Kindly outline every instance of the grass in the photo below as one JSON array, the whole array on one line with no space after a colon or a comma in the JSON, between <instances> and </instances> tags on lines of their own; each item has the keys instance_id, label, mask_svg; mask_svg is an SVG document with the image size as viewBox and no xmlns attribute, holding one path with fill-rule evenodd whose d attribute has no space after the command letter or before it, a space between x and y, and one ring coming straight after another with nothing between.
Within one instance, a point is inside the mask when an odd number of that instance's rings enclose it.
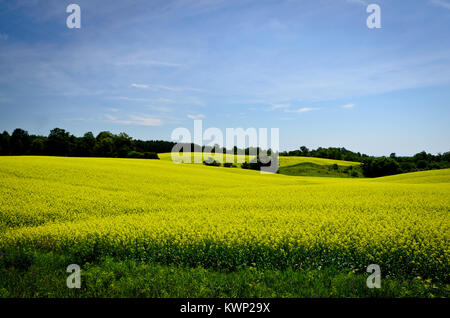
<instances>
[{"instance_id":1,"label":"grass","mask_svg":"<svg viewBox=\"0 0 450 318\"><path fill-rule=\"evenodd\" d=\"M0 296L41 297L54 295L73 296L64 286L67 265L75 263L82 267L84 286L76 296L204 296L244 297L254 295L281 297L300 296L396 296L448 296L449 248L450 169L375 179L295 177L280 175L261 175L258 171L176 164L168 160L36 157L0 157ZM380 264L384 286L379 291L370 291L365 287L366 267L370 264ZM162 277L172 270L174 279L165 284ZM261 278L258 284L246 278L251 273ZM197 286L189 278L193 274L202 278Z\"/></svg>"},{"instance_id":2,"label":"grass","mask_svg":"<svg viewBox=\"0 0 450 318\"><path fill-rule=\"evenodd\" d=\"M71 260L67 257L50 254L35 254L27 267L19 266L19 268L13 266L0 268L0 297L54 297L61 298L84 297L152 297L168 298L199 297L263 298L280 297L442 297L448 297L448 293L442 285L436 285L419 278L401 281L389 278L383 278L382 289L370 289L366 287L367 275L353 271L343 272L331 268L297 271L291 269L283 270L262 270L251 266L243 267L231 272L213 270L200 267L186 267L140 262L133 260L119 260L109 257L93 263L85 263L81 273L82 289L68 289L65 284L68 275L64 269Z\"/></svg>"},{"instance_id":3,"label":"grass","mask_svg":"<svg viewBox=\"0 0 450 318\"><path fill-rule=\"evenodd\" d=\"M284 156L280 156L280 167L292 166L304 163L309 163L317 165L326 166L331 166L335 164L342 167L359 166L360 164L359 162L355 162L339 160L321 158L309 157Z\"/></svg>"},{"instance_id":4,"label":"grass","mask_svg":"<svg viewBox=\"0 0 450 318\"><path fill-rule=\"evenodd\" d=\"M343 177L347 178L354 177L362 177L362 172L359 166L340 166L336 164L334 165L322 165L306 162L288 166L280 166L279 173L284 175L299 176L326 177Z\"/></svg>"}]
</instances>

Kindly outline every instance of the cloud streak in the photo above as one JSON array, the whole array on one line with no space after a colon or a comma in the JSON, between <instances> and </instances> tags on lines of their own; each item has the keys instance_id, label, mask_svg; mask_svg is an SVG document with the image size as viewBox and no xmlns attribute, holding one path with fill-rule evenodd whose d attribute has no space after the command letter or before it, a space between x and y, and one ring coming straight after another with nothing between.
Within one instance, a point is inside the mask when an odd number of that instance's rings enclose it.
<instances>
[{"instance_id":1,"label":"cloud streak","mask_svg":"<svg viewBox=\"0 0 450 318\"><path fill-rule=\"evenodd\" d=\"M186 116L190 119L196 120L197 119L201 119L205 118L205 115L201 114L193 115L189 114Z\"/></svg>"},{"instance_id":2,"label":"cloud streak","mask_svg":"<svg viewBox=\"0 0 450 318\"><path fill-rule=\"evenodd\" d=\"M123 61L115 62L114 65L119 66L153 66L172 67L180 67L185 66L182 64L169 62L152 60L131 60L127 61Z\"/></svg>"},{"instance_id":3,"label":"cloud streak","mask_svg":"<svg viewBox=\"0 0 450 318\"><path fill-rule=\"evenodd\" d=\"M450 2L448 2L444 0L429 0L430 3L437 6L447 9L450 9Z\"/></svg>"},{"instance_id":4,"label":"cloud streak","mask_svg":"<svg viewBox=\"0 0 450 318\"><path fill-rule=\"evenodd\" d=\"M132 83L131 86L135 88L141 88L145 89L149 87L149 86L144 84L140 84Z\"/></svg>"},{"instance_id":5,"label":"cloud streak","mask_svg":"<svg viewBox=\"0 0 450 318\"><path fill-rule=\"evenodd\" d=\"M109 114L105 115L107 121L111 123L127 125L146 126L161 126L163 123L161 119L145 116L143 116L129 115L127 119L120 119L115 116L113 116Z\"/></svg>"},{"instance_id":6,"label":"cloud streak","mask_svg":"<svg viewBox=\"0 0 450 318\"><path fill-rule=\"evenodd\" d=\"M142 84L132 83L131 86L135 88L148 89L154 90L158 91L163 90L174 92L192 91L193 92L205 92L205 90L201 89L194 88L188 87L181 87L162 85L156 85Z\"/></svg>"},{"instance_id":7,"label":"cloud streak","mask_svg":"<svg viewBox=\"0 0 450 318\"><path fill-rule=\"evenodd\" d=\"M357 4L365 6L369 5L368 4L366 1L362 0L346 0L347 3Z\"/></svg>"},{"instance_id":8,"label":"cloud streak","mask_svg":"<svg viewBox=\"0 0 450 318\"><path fill-rule=\"evenodd\" d=\"M294 110L285 110L285 112L292 113L304 113L313 111L318 110L319 110L319 108L311 107L304 107Z\"/></svg>"},{"instance_id":9,"label":"cloud streak","mask_svg":"<svg viewBox=\"0 0 450 318\"><path fill-rule=\"evenodd\" d=\"M280 104L275 104L271 105L271 107L267 110L269 111L273 111L283 109L288 109L291 105L287 103L278 103Z\"/></svg>"}]
</instances>

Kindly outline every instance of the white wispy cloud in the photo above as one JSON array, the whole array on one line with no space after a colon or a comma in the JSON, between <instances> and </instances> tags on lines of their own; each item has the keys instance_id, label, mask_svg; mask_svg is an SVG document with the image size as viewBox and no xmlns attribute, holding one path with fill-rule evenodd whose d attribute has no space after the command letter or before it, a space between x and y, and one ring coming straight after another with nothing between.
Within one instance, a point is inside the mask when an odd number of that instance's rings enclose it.
<instances>
[{"instance_id":1,"label":"white wispy cloud","mask_svg":"<svg viewBox=\"0 0 450 318\"><path fill-rule=\"evenodd\" d=\"M192 91L195 92L203 92L206 90L189 87L180 87L174 86L160 85L142 84L132 83L131 86L135 88L147 89L158 90L164 90L174 92Z\"/></svg>"},{"instance_id":2,"label":"white wispy cloud","mask_svg":"<svg viewBox=\"0 0 450 318\"><path fill-rule=\"evenodd\" d=\"M185 91L203 92L206 90L189 87L177 87L161 85L153 85L151 86L157 89L172 91L178 92Z\"/></svg>"},{"instance_id":3,"label":"white wispy cloud","mask_svg":"<svg viewBox=\"0 0 450 318\"><path fill-rule=\"evenodd\" d=\"M294 113L303 113L317 110L320 108L308 107L304 107L294 110L285 110L285 112Z\"/></svg>"},{"instance_id":4,"label":"white wispy cloud","mask_svg":"<svg viewBox=\"0 0 450 318\"><path fill-rule=\"evenodd\" d=\"M173 108L165 106L157 106L151 105L147 107L153 111L165 112L166 113L173 112Z\"/></svg>"},{"instance_id":5,"label":"white wispy cloud","mask_svg":"<svg viewBox=\"0 0 450 318\"><path fill-rule=\"evenodd\" d=\"M131 60L129 61L120 61L113 63L114 65L119 66L153 66L172 67L181 67L185 65L183 64L175 63L162 61L152 60Z\"/></svg>"},{"instance_id":6,"label":"white wispy cloud","mask_svg":"<svg viewBox=\"0 0 450 318\"><path fill-rule=\"evenodd\" d=\"M139 97L119 96L109 96L104 99L110 100L114 100L134 102L144 102L160 104L186 105L190 105L202 107L205 106L205 102L195 97L184 97L165 98L161 97L157 98L143 98Z\"/></svg>"},{"instance_id":7,"label":"white wispy cloud","mask_svg":"<svg viewBox=\"0 0 450 318\"><path fill-rule=\"evenodd\" d=\"M152 100L153 99L145 98L138 98L123 96L117 96L113 97L109 97L108 99L115 100L134 101L132 102L151 102Z\"/></svg>"},{"instance_id":8,"label":"white wispy cloud","mask_svg":"<svg viewBox=\"0 0 450 318\"><path fill-rule=\"evenodd\" d=\"M448 2L444 0L429 0L430 3L434 5L439 6L443 8L450 9L450 2Z\"/></svg>"},{"instance_id":9,"label":"white wispy cloud","mask_svg":"<svg viewBox=\"0 0 450 318\"><path fill-rule=\"evenodd\" d=\"M366 6L369 4L366 1L362 0L346 0L347 4L348 3L358 4Z\"/></svg>"},{"instance_id":10,"label":"white wispy cloud","mask_svg":"<svg viewBox=\"0 0 450 318\"><path fill-rule=\"evenodd\" d=\"M106 110L112 112L116 112L114 113L121 111L119 109L112 107L107 107Z\"/></svg>"},{"instance_id":11,"label":"white wispy cloud","mask_svg":"<svg viewBox=\"0 0 450 318\"><path fill-rule=\"evenodd\" d=\"M198 119L202 119L206 117L202 114L193 115L189 114L186 116L190 119L195 119L193 120Z\"/></svg>"},{"instance_id":12,"label":"white wispy cloud","mask_svg":"<svg viewBox=\"0 0 450 318\"><path fill-rule=\"evenodd\" d=\"M342 106L342 108L349 109L351 109L355 107L356 105L352 103L348 103L350 104L346 104Z\"/></svg>"},{"instance_id":13,"label":"white wispy cloud","mask_svg":"<svg viewBox=\"0 0 450 318\"><path fill-rule=\"evenodd\" d=\"M161 119L145 116L143 116L129 115L127 119L120 119L114 116L107 114L105 116L108 122L127 125L148 126L161 126L163 122L162 121Z\"/></svg>"},{"instance_id":14,"label":"white wispy cloud","mask_svg":"<svg viewBox=\"0 0 450 318\"><path fill-rule=\"evenodd\" d=\"M272 104L270 108L267 110L272 111L282 109L286 109L290 107L291 105L287 103L283 103L285 104Z\"/></svg>"},{"instance_id":15,"label":"white wispy cloud","mask_svg":"<svg viewBox=\"0 0 450 318\"><path fill-rule=\"evenodd\" d=\"M141 84L133 83L130 85L135 88L143 88L145 89L149 87L149 86L145 84Z\"/></svg>"}]
</instances>

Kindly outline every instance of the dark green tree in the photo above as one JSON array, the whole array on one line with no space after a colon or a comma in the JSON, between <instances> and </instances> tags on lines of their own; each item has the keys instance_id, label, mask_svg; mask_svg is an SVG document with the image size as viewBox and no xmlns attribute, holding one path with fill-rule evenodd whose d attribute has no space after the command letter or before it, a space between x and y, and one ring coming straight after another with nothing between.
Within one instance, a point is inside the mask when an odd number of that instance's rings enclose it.
<instances>
[{"instance_id":1,"label":"dark green tree","mask_svg":"<svg viewBox=\"0 0 450 318\"><path fill-rule=\"evenodd\" d=\"M130 151L131 150L132 138L125 133L124 134L123 132L118 135L114 137L114 143L115 153L117 157L126 157L127 155Z\"/></svg>"},{"instance_id":2,"label":"dark green tree","mask_svg":"<svg viewBox=\"0 0 450 318\"><path fill-rule=\"evenodd\" d=\"M364 176L371 178L375 177L379 177L397 174L401 172L400 167L396 160L391 158L383 157L375 158L371 157L364 160L361 166Z\"/></svg>"},{"instance_id":3,"label":"dark green tree","mask_svg":"<svg viewBox=\"0 0 450 318\"><path fill-rule=\"evenodd\" d=\"M47 139L46 148L47 153L51 155L66 156L70 155L71 145L71 135L63 129L59 128L54 128L50 133Z\"/></svg>"},{"instance_id":4,"label":"dark green tree","mask_svg":"<svg viewBox=\"0 0 450 318\"><path fill-rule=\"evenodd\" d=\"M309 149L305 146L301 146L300 148L301 156L308 156L309 154Z\"/></svg>"},{"instance_id":5,"label":"dark green tree","mask_svg":"<svg viewBox=\"0 0 450 318\"><path fill-rule=\"evenodd\" d=\"M0 155L6 155L10 154L11 149L10 148L10 139L11 137L7 131L4 131L0 136Z\"/></svg>"},{"instance_id":6,"label":"dark green tree","mask_svg":"<svg viewBox=\"0 0 450 318\"><path fill-rule=\"evenodd\" d=\"M27 131L18 128L13 131L13 132L10 139L11 154L16 155L21 155L28 154L31 142L30 137Z\"/></svg>"},{"instance_id":7,"label":"dark green tree","mask_svg":"<svg viewBox=\"0 0 450 318\"><path fill-rule=\"evenodd\" d=\"M45 139L43 138L37 137L32 140L30 148L30 154L35 155L44 155L45 153Z\"/></svg>"},{"instance_id":8,"label":"dark green tree","mask_svg":"<svg viewBox=\"0 0 450 318\"><path fill-rule=\"evenodd\" d=\"M83 137L79 138L77 142L77 150L76 152L78 156L82 156L87 157L92 156L94 153L94 149L97 141L92 132L88 132L83 135Z\"/></svg>"}]
</instances>

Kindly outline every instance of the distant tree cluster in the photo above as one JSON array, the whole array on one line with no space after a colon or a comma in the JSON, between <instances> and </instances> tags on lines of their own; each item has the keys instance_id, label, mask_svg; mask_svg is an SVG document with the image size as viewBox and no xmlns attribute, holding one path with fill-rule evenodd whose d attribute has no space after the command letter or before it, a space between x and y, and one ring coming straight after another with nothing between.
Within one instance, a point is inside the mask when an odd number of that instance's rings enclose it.
<instances>
[{"instance_id":1,"label":"distant tree cluster","mask_svg":"<svg viewBox=\"0 0 450 318\"><path fill-rule=\"evenodd\" d=\"M15 129L11 135L5 131L0 135L0 155L38 155L61 156L94 157L144 158L149 159L158 159L157 153L170 152L175 143L164 141L149 141L135 140L125 133L121 133L117 135L107 131L100 132L96 137L92 132L87 132L81 137L77 137L60 128L56 128L50 131L47 137L43 136L31 135L26 131L22 129Z\"/></svg>"},{"instance_id":2,"label":"distant tree cluster","mask_svg":"<svg viewBox=\"0 0 450 318\"><path fill-rule=\"evenodd\" d=\"M271 149L265 150L259 147L255 147L239 148L235 146L231 149L230 148L230 153L232 153L236 155L240 154L247 155L271 155L272 151ZM218 153L227 153L228 150L224 147L221 147L217 144L213 146L207 146L203 145L201 148L203 153L204 152L210 152L213 154L217 152ZM197 144L196 146L199 152L200 148Z\"/></svg>"},{"instance_id":3,"label":"distant tree cluster","mask_svg":"<svg viewBox=\"0 0 450 318\"><path fill-rule=\"evenodd\" d=\"M11 135L6 130L0 135L0 155L37 155L60 156L95 157L145 158L152 159L156 158L158 153L164 153L171 152L176 143L167 141L157 140L144 141L142 140L136 140L124 133L114 134L108 131L102 131L96 136L91 132L87 132L81 137L76 137L66 130L59 128L52 129L48 136L43 136L33 135L22 129L16 128ZM180 144L180 153L184 150L191 152L208 151L215 153L217 148L219 153L225 153L227 150L216 145L214 147L206 146L200 146L193 143L188 144ZM249 147L244 149L234 147L231 151L235 154L271 154L271 150L264 151L260 148Z\"/></svg>"},{"instance_id":4,"label":"distant tree cluster","mask_svg":"<svg viewBox=\"0 0 450 318\"><path fill-rule=\"evenodd\" d=\"M242 169L259 170L263 167L269 167L271 166L271 162L274 158L275 157L264 156L260 156L258 155L257 157L252 159L248 162L244 161L241 166ZM211 157L203 161L203 164L209 166L213 166L218 167L222 165L224 167L230 168L231 167L235 167L237 166L233 163L229 162L225 162L222 164L218 161ZM278 170L277 173L279 172Z\"/></svg>"},{"instance_id":5,"label":"distant tree cluster","mask_svg":"<svg viewBox=\"0 0 450 318\"><path fill-rule=\"evenodd\" d=\"M353 152L344 148L338 148L334 147L324 148L320 147L315 150L314 149L310 150L306 146L302 146L297 150L279 153L282 156L297 156L312 157L332 159L358 162L362 162L364 159L370 157L367 155Z\"/></svg>"},{"instance_id":6,"label":"distant tree cluster","mask_svg":"<svg viewBox=\"0 0 450 318\"><path fill-rule=\"evenodd\" d=\"M244 162L242 165L243 170L244 169L257 170L261 170L262 167L270 167L272 162L272 160L276 159L276 157L266 156L262 156L258 155L257 157L252 159L248 162ZM277 168L277 173L279 172Z\"/></svg>"},{"instance_id":7,"label":"distant tree cluster","mask_svg":"<svg viewBox=\"0 0 450 318\"><path fill-rule=\"evenodd\" d=\"M209 157L209 158L203 161L203 165L204 164L208 166L215 166L217 167L221 165L222 164L218 161L217 161L213 158Z\"/></svg>"},{"instance_id":8,"label":"distant tree cluster","mask_svg":"<svg viewBox=\"0 0 450 318\"><path fill-rule=\"evenodd\" d=\"M376 157L350 151L344 148L337 148L333 147L325 148L320 147L315 150L309 150L306 146L302 146L297 150L279 153L282 156L296 156L313 157L360 162L361 162L361 168L365 177L378 177L403 173L427 170L450 168L450 151L443 154L432 155L423 151L411 157L397 157L394 152L388 157Z\"/></svg>"},{"instance_id":9,"label":"distant tree cluster","mask_svg":"<svg viewBox=\"0 0 450 318\"><path fill-rule=\"evenodd\" d=\"M388 157L369 157L364 159L361 166L363 172L366 177L377 177L419 171L450 168L450 151L443 154L433 155L423 151L411 157L397 157L395 153L393 153Z\"/></svg>"}]
</instances>

